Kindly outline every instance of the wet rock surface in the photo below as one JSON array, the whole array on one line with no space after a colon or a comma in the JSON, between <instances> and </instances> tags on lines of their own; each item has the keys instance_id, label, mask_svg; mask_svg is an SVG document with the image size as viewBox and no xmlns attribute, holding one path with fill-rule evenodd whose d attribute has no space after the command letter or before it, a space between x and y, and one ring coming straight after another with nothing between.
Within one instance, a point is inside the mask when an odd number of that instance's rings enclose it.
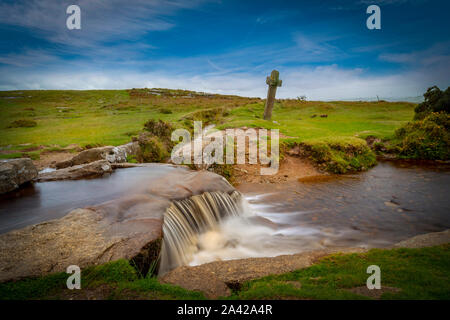
<instances>
[{"instance_id":1,"label":"wet rock surface","mask_svg":"<svg viewBox=\"0 0 450 320\"><path fill-rule=\"evenodd\" d=\"M25 158L19 158L21 159L0 160L0 194L6 193L14 190L18 188L23 184L32 180L38 176L38 172L31 159Z\"/></svg>"},{"instance_id":2,"label":"wet rock surface","mask_svg":"<svg viewBox=\"0 0 450 320\"><path fill-rule=\"evenodd\" d=\"M41 182L49 181L66 180L72 180L100 176L106 173L112 173L112 168L110 162L103 160L99 160L90 163L77 165L49 172L40 173L36 180L36 181Z\"/></svg>"},{"instance_id":3,"label":"wet rock surface","mask_svg":"<svg viewBox=\"0 0 450 320\"><path fill-rule=\"evenodd\" d=\"M123 258L133 260L144 273L159 252L162 234L163 217L172 200L184 198L210 191L232 192L234 188L221 176L205 171L194 171L182 169L147 182L143 187L131 195L83 209L76 209L62 218L27 227L0 235L0 281L4 281L64 271L70 265L77 265L81 268L91 265L96 265Z\"/></svg>"}]
</instances>

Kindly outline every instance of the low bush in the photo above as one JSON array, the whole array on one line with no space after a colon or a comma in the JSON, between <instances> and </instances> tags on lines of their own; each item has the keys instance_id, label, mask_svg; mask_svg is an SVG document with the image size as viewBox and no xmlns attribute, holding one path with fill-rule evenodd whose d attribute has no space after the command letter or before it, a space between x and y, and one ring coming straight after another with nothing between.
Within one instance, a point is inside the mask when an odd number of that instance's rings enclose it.
<instances>
[{"instance_id":1,"label":"low bush","mask_svg":"<svg viewBox=\"0 0 450 320\"><path fill-rule=\"evenodd\" d=\"M37 126L37 122L33 120L27 119L20 119L14 121L10 124L9 128L29 127L35 127Z\"/></svg>"},{"instance_id":2,"label":"low bush","mask_svg":"<svg viewBox=\"0 0 450 320\"><path fill-rule=\"evenodd\" d=\"M338 174L366 170L376 164L376 155L368 146L364 140L358 138L348 137L338 137L334 138L307 141L299 144L303 154L309 157L314 162L327 171Z\"/></svg>"},{"instance_id":3,"label":"low bush","mask_svg":"<svg viewBox=\"0 0 450 320\"><path fill-rule=\"evenodd\" d=\"M171 110L166 108L163 108L159 110L160 113L165 114L172 114L172 111Z\"/></svg>"},{"instance_id":4,"label":"low bush","mask_svg":"<svg viewBox=\"0 0 450 320\"><path fill-rule=\"evenodd\" d=\"M171 136L174 129L172 125L170 123L160 120L156 121L156 120L151 119L144 124L144 130L152 135L156 136L161 142L163 142L167 150L171 150L173 146L173 142L171 140Z\"/></svg>"},{"instance_id":5,"label":"low bush","mask_svg":"<svg viewBox=\"0 0 450 320\"><path fill-rule=\"evenodd\" d=\"M161 140L160 138L149 133L144 132L139 136L138 141L140 149L137 155L137 160L140 162L161 162L167 159L170 155L166 146Z\"/></svg>"},{"instance_id":6,"label":"low bush","mask_svg":"<svg viewBox=\"0 0 450 320\"><path fill-rule=\"evenodd\" d=\"M421 120L410 122L395 131L394 148L399 153L400 157L416 159L433 160L446 160L450 159L450 136L449 132L450 126L450 116L448 113L440 112L439 113L433 112Z\"/></svg>"},{"instance_id":7,"label":"low bush","mask_svg":"<svg viewBox=\"0 0 450 320\"><path fill-rule=\"evenodd\" d=\"M205 124L216 123L224 117L228 115L229 115L229 113L226 108L222 107L218 107L214 108L206 109L196 111L189 114L183 118L188 120L195 121L201 121Z\"/></svg>"}]
</instances>

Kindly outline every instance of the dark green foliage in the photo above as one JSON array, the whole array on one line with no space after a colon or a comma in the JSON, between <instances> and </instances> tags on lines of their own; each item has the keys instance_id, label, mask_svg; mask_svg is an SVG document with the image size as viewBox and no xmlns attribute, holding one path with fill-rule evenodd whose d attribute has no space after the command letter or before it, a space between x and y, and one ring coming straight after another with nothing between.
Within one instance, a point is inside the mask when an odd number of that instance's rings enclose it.
<instances>
[{"instance_id":1,"label":"dark green foliage","mask_svg":"<svg viewBox=\"0 0 450 320\"><path fill-rule=\"evenodd\" d=\"M144 124L144 131L137 139L140 146L140 150L137 156L137 160L140 162L161 162L167 159L174 144L171 140L171 134L174 129L170 123L159 120L158 121L151 119Z\"/></svg>"},{"instance_id":2,"label":"dark green foliage","mask_svg":"<svg viewBox=\"0 0 450 320\"><path fill-rule=\"evenodd\" d=\"M137 160L140 162L161 162L165 160L169 155L167 148L158 136L151 135L150 133L143 133L139 136L138 141L140 149L137 155Z\"/></svg>"},{"instance_id":3,"label":"dark green foliage","mask_svg":"<svg viewBox=\"0 0 450 320\"><path fill-rule=\"evenodd\" d=\"M14 121L10 124L9 128L29 127L35 127L37 126L37 122L33 120L27 119L20 119Z\"/></svg>"},{"instance_id":4,"label":"dark green foliage","mask_svg":"<svg viewBox=\"0 0 450 320\"><path fill-rule=\"evenodd\" d=\"M127 161L125 162L132 163L138 163L136 155L128 155L126 158Z\"/></svg>"},{"instance_id":5,"label":"dark green foliage","mask_svg":"<svg viewBox=\"0 0 450 320\"><path fill-rule=\"evenodd\" d=\"M450 159L450 136L449 132L450 126L450 115L444 112L436 113L433 112L421 120L410 122L395 131L395 138L397 142L394 145L401 157L417 159L440 160L446 160Z\"/></svg>"},{"instance_id":6,"label":"dark green foliage","mask_svg":"<svg viewBox=\"0 0 450 320\"><path fill-rule=\"evenodd\" d=\"M163 108L159 110L160 113L165 114L172 114L172 111L171 110L166 108Z\"/></svg>"},{"instance_id":7,"label":"dark green foliage","mask_svg":"<svg viewBox=\"0 0 450 320\"><path fill-rule=\"evenodd\" d=\"M0 300L15 300L38 299L47 296L56 290L60 290L67 288L66 283L68 276L66 273L59 273L39 278L30 278L19 281L13 281L0 284Z\"/></svg>"},{"instance_id":8,"label":"dark green foliage","mask_svg":"<svg viewBox=\"0 0 450 320\"><path fill-rule=\"evenodd\" d=\"M172 126L168 123L161 120L155 121L157 120L151 119L144 124L144 130L150 133L155 136L159 137L162 141L169 140L170 142L170 138L173 130Z\"/></svg>"},{"instance_id":9,"label":"dark green foliage","mask_svg":"<svg viewBox=\"0 0 450 320\"><path fill-rule=\"evenodd\" d=\"M71 294L77 295L86 292L90 292L95 296L96 292L96 288L103 288L110 293L108 298L113 299L205 299L202 293L185 290L177 286L160 283L156 277L140 277L135 269L130 264L127 260L123 259L101 265L89 267L81 270L81 290L68 290L66 284L67 279L70 275L63 272L49 275L37 278L30 278L22 280L0 283L0 300L19 300L42 299L68 299ZM85 299L90 295L86 294Z\"/></svg>"},{"instance_id":10,"label":"dark green foliage","mask_svg":"<svg viewBox=\"0 0 450 320\"><path fill-rule=\"evenodd\" d=\"M99 283L103 283L106 282L111 283L115 283L123 281L131 281L136 280L138 276L135 269L131 266L127 260L122 259L114 262L110 262L105 264L91 267L82 270L82 286L86 287L89 286L95 286ZM66 278L68 277L66 274Z\"/></svg>"},{"instance_id":11,"label":"dark green foliage","mask_svg":"<svg viewBox=\"0 0 450 320\"><path fill-rule=\"evenodd\" d=\"M432 87L428 88L427 92L424 95L425 101L419 104L415 109L415 115L414 120L419 120L423 119L428 115L433 112L441 112L450 113L450 86L445 91L441 91L436 85Z\"/></svg>"}]
</instances>

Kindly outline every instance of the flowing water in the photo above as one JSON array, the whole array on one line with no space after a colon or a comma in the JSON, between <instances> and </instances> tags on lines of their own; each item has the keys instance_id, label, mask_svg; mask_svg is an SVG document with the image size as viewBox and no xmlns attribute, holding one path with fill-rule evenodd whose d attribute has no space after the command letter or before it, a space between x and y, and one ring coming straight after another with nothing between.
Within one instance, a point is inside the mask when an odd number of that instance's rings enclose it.
<instances>
[{"instance_id":1,"label":"flowing water","mask_svg":"<svg viewBox=\"0 0 450 320\"><path fill-rule=\"evenodd\" d=\"M239 216L243 212L241 194L235 191L231 194L220 192L209 192L179 201L174 201L165 214L163 229L164 236L161 253L159 270L160 274L164 273L178 266L188 264L192 261L193 255L202 247L198 237L206 232L217 232L220 228L220 223L225 219Z\"/></svg>"},{"instance_id":2,"label":"flowing water","mask_svg":"<svg viewBox=\"0 0 450 320\"><path fill-rule=\"evenodd\" d=\"M428 232L441 231L450 227L450 166L418 164L407 162L382 162L374 168L365 173L299 182L276 184L256 184L239 186L239 192L228 194L213 192L174 202L167 210L163 228L164 238L161 256L160 273L179 265L195 265L221 259L274 256L333 246L385 247L409 237ZM154 178L168 177L177 170L185 170L168 166L157 165L148 167L121 169L101 179L37 183L0 198L0 233L63 216L73 209L98 204L133 192L151 183Z\"/></svg>"},{"instance_id":3,"label":"flowing water","mask_svg":"<svg viewBox=\"0 0 450 320\"><path fill-rule=\"evenodd\" d=\"M405 239L420 234L444 230L450 227L450 165L429 165L422 163L400 162L382 162L377 166L367 172L353 175L337 176L301 182L278 184L257 184L243 185L239 189L243 194L240 214L224 219L221 223L197 236L189 246L190 266L217 260L274 256L336 246L386 247Z\"/></svg>"}]
</instances>

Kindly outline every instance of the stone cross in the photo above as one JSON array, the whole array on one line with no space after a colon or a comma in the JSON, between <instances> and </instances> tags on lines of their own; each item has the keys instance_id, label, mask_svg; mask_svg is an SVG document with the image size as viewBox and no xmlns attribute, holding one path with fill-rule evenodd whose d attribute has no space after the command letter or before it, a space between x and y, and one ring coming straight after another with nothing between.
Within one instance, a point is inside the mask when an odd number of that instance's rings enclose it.
<instances>
[{"instance_id":1,"label":"stone cross","mask_svg":"<svg viewBox=\"0 0 450 320\"><path fill-rule=\"evenodd\" d=\"M266 82L269 85L267 97L264 114L264 119L266 120L270 120L272 115L272 112L274 104L277 87L281 87L283 81L279 79L279 73L277 70L273 70L271 73L270 77L267 77Z\"/></svg>"}]
</instances>

